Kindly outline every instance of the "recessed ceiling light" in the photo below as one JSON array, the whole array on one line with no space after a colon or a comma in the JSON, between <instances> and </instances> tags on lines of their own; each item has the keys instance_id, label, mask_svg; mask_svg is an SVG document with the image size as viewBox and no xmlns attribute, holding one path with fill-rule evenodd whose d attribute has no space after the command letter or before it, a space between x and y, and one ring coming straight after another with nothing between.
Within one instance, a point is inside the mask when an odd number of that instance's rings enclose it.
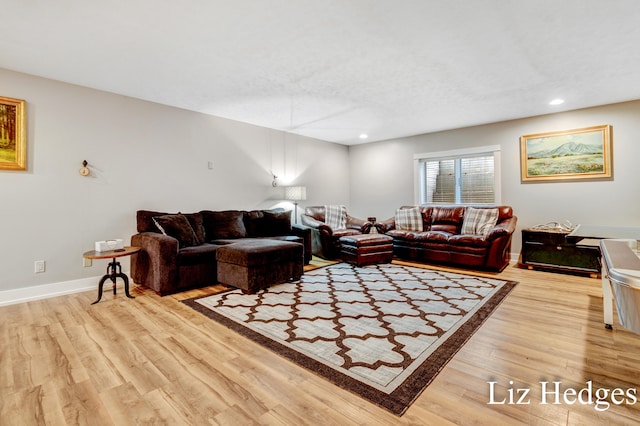
<instances>
[{"instance_id":1,"label":"recessed ceiling light","mask_svg":"<svg viewBox=\"0 0 640 426\"><path fill-rule=\"evenodd\" d=\"M364 133L363 133L359 135L359 138L362 139L366 139L368 138L368 134Z\"/></svg>"},{"instance_id":2,"label":"recessed ceiling light","mask_svg":"<svg viewBox=\"0 0 640 426\"><path fill-rule=\"evenodd\" d=\"M562 99L558 99L560 98L556 99L555 99L549 102L549 105L559 105L564 103L565 101Z\"/></svg>"}]
</instances>

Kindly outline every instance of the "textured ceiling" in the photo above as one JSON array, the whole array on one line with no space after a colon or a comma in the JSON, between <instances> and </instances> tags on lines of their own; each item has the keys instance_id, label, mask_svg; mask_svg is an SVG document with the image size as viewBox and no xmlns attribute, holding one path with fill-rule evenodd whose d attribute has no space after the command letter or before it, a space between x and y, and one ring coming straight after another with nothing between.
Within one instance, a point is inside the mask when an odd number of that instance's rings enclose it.
<instances>
[{"instance_id":1,"label":"textured ceiling","mask_svg":"<svg viewBox=\"0 0 640 426\"><path fill-rule=\"evenodd\" d=\"M640 99L640 2L636 0L539 0L526 2L515 0L392 0L185 0L170 2L151 0L105 0L98 2L82 0L0 0L2 20L0 43L0 67L343 144L361 143L358 134L365 133L374 141L624 101ZM563 105L550 107L547 102L558 97L567 99Z\"/></svg>"}]
</instances>

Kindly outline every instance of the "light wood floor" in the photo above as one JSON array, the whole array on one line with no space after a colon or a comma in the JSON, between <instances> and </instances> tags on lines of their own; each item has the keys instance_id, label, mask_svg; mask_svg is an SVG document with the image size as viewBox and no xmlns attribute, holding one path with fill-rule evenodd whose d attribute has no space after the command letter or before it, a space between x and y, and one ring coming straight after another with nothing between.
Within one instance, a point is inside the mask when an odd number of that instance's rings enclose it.
<instances>
[{"instance_id":1,"label":"light wood floor","mask_svg":"<svg viewBox=\"0 0 640 426\"><path fill-rule=\"evenodd\" d=\"M612 332L603 328L599 279L524 270L510 266L498 277L518 281L518 285L402 417L396 417L238 335L179 302L184 298L206 293L215 287L162 298L142 287L133 286L134 299L126 299L120 287L116 297L106 289L101 303L91 306L97 295L92 291L0 308L0 425L63 425L194 424L246 425L255 424L293 425L488 424L584 425L597 424L637 424L640 414L640 402L629 401L600 412L590 405L560 403L541 405L541 381L561 381L561 390L586 388L590 380L594 389L640 389L640 336L624 330L616 323ZM490 404L490 381L496 382L494 402L509 398L509 388L529 388L528 405Z\"/></svg>"}]
</instances>

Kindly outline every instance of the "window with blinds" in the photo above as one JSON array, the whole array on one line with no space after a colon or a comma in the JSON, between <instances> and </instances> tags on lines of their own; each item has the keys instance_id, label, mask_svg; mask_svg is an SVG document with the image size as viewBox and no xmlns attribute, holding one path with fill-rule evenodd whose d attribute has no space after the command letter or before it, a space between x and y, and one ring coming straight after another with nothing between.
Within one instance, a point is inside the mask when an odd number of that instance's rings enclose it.
<instances>
[{"instance_id":1,"label":"window with blinds","mask_svg":"<svg viewBox=\"0 0 640 426\"><path fill-rule=\"evenodd\" d=\"M417 156L418 178L418 203L425 204L493 204L498 203L497 191L499 187L497 181L496 164L499 164L499 154L495 147L488 147L487 150L479 149L426 154Z\"/></svg>"}]
</instances>

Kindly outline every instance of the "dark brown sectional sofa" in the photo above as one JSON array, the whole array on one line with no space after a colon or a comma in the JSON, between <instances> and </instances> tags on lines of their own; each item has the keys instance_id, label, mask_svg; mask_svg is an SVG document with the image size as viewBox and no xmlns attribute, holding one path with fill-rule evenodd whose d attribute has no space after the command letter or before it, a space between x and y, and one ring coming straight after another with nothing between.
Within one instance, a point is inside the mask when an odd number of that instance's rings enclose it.
<instances>
[{"instance_id":1,"label":"dark brown sectional sofa","mask_svg":"<svg viewBox=\"0 0 640 426\"><path fill-rule=\"evenodd\" d=\"M497 209L498 215L496 224L488 229L484 235L472 234L462 234L464 219L469 207L459 206L438 206L436 207L419 207L422 219L422 231L402 230L397 229L395 217L375 225L379 232L393 237L393 248L394 256L403 259L415 260L430 263L446 264L468 268L502 271L509 264L512 236L516 227L517 217L513 215L513 209L509 206L490 207L484 206L470 207L476 209ZM414 206L404 206L400 209L416 208Z\"/></svg>"},{"instance_id":2,"label":"dark brown sectional sofa","mask_svg":"<svg viewBox=\"0 0 640 426\"><path fill-rule=\"evenodd\" d=\"M164 295L192 288L200 287L217 283L217 267L216 252L217 248L227 245L255 239L268 239L301 243L304 247L304 264L311 260L311 239L310 230L304 227L291 224L290 211L276 209L269 210L237 211L239 210L217 211L204 210L196 213L186 214L139 210L136 215L138 233L132 236L130 245L141 247L142 251L133 255L131 261L131 276L134 282L144 285ZM159 228L157 223L164 227L167 236Z\"/></svg>"}]
</instances>

